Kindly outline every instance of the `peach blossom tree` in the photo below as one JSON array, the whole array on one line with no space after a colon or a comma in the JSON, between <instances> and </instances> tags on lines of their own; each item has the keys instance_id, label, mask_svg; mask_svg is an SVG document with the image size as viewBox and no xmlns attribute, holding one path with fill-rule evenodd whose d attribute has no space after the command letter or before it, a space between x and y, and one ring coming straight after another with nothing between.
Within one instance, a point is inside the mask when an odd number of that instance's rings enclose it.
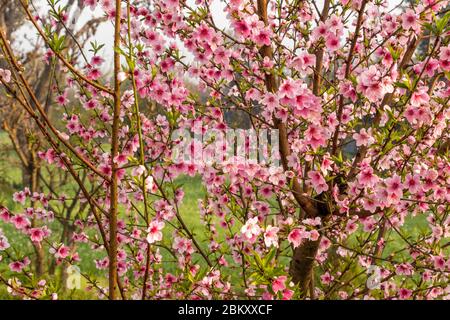
<instances>
[{"instance_id":1,"label":"peach blossom tree","mask_svg":"<svg viewBox=\"0 0 450 320\"><path fill-rule=\"evenodd\" d=\"M413 1L407 4L378 0L325 0L321 2L296 0L150 0L84 0L85 10L100 10L114 27L113 61L105 60L99 38L87 45L65 50L65 42L75 37L62 1L46 0L49 14L39 15L32 1L19 0L21 7L46 49L43 59L55 61L67 77L57 88L51 107L60 117L51 119L25 76L20 55L2 30L0 45L7 67L0 69L2 93L22 106L46 140L39 153L41 165L67 172L80 192L62 195L44 188L40 194L18 189L13 198L23 209L1 208L0 217L59 261L77 266L81 259L91 259L108 284L80 271L98 298L127 299L443 299L450 297L449 273L450 199L449 123L450 117L450 13L448 0ZM60 288L49 279L35 274L30 265L33 253L22 252L6 234L0 232L0 281L12 295L30 299L57 298ZM48 204L59 205L77 198L87 209L74 220L73 242L58 243L51 229L52 212ZM186 213L181 210L187 185L179 184L179 176L200 177L204 193L198 200L198 210ZM234 128L226 118L231 112L249 120L249 128ZM100 258L79 255L79 245L85 245ZM76 50L91 52L82 59L73 59ZM112 74L104 71L112 65Z\"/></svg>"}]
</instances>

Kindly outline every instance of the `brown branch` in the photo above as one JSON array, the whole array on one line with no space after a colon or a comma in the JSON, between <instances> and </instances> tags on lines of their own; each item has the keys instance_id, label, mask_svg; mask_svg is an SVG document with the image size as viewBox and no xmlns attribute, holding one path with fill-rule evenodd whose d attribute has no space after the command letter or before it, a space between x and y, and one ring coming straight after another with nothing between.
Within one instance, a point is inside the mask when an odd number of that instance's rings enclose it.
<instances>
[{"instance_id":1,"label":"brown branch","mask_svg":"<svg viewBox=\"0 0 450 320\"><path fill-rule=\"evenodd\" d=\"M111 166L112 168L110 190L110 204L109 227L109 240L110 244L109 257L109 297L112 301L116 299L116 295L118 272L117 249L118 251L117 230L118 200L118 179L117 175L118 171L118 166L115 161L115 158L119 151L119 138L121 97L119 75L121 66L120 63L120 53L116 50L120 47L121 7L121 0L116 0L115 24L114 41L114 99L113 122L112 132L111 153Z\"/></svg>"},{"instance_id":2,"label":"brown branch","mask_svg":"<svg viewBox=\"0 0 450 320\"><path fill-rule=\"evenodd\" d=\"M345 79L349 79L351 68L351 64L353 57L354 52L359 34L363 21L364 11L367 1L368 0L363 0L360 10L359 10L357 22L348 55L346 62L345 75ZM342 115L344 103L344 98L341 94L339 102L339 107L337 113L337 118L338 124L334 133L333 138L333 142L331 155L336 155L338 139L339 137L340 128L342 120Z\"/></svg>"},{"instance_id":3,"label":"brown branch","mask_svg":"<svg viewBox=\"0 0 450 320\"><path fill-rule=\"evenodd\" d=\"M98 90L106 92L110 94L114 94L112 90L102 85L95 81L89 79L80 72L57 51L55 51L50 45L50 48L53 52L66 67L75 75ZM43 39L48 45L50 42L48 38L43 31L36 21L28 8L27 4L23 0L19 0L27 16Z\"/></svg>"},{"instance_id":4,"label":"brown branch","mask_svg":"<svg viewBox=\"0 0 450 320\"><path fill-rule=\"evenodd\" d=\"M109 181L109 177L106 176L102 173L91 163L80 154L70 143L65 140L54 126L37 98L34 92L31 88L28 82L25 78L21 69L21 68L16 59L8 41L6 38L2 29L0 29L0 37L2 41L4 48L4 52L7 57L10 64L12 68L16 71L21 82L25 88L27 92L45 123L62 144L68 148L81 162L87 166L94 172L99 176L108 181Z\"/></svg>"},{"instance_id":5,"label":"brown branch","mask_svg":"<svg viewBox=\"0 0 450 320\"><path fill-rule=\"evenodd\" d=\"M409 44L401 61L400 61L398 66L399 74L401 74L401 71L407 64L411 59L422 37L416 37L414 36L412 40ZM349 173L347 176L347 180L350 182L355 178L358 168L359 163L363 160L366 155L368 150L368 146L361 146L356 155ZM385 105L389 105L393 99L395 91L391 93L386 93L381 102L380 107L377 111L376 115L373 122L373 127L377 127L381 121L382 113Z\"/></svg>"}]
</instances>

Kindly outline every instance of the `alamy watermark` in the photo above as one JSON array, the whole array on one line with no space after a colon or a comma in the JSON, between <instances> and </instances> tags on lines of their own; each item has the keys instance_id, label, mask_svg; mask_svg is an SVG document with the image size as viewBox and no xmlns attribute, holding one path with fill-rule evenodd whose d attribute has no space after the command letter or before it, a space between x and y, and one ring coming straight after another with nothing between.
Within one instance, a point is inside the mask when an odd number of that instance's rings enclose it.
<instances>
[{"instance_id":1,"label":"alamy watermark","mask_svg":"<svg viewBox=\"0 0 450 320\"><path fill-rule=\"evenodd\" d=\"M76 289L80 289L81 287L81 275L80 268L77 266L70 265L67 269L67 273L68 275L66 281L66 288L70 290Z\"/></svg>"},{"instance_id":2,"label":"alamy watermark","mask_svg":"<svg viewBox=\"0 0 450 320\"><path fill-rule=\"evenodd\" d=\"M218 164L226 164L235 162L244 163L256 163L267 166L275 167L279 167L279 131L276 129L262 129L258 130L250 129L228 129L224 130L214 129L206 129L200 125L194 125L192 131L179 129L172 132L172 139L175 143L172 153L172 159L174 163L185 163L211 165Z\"/></svg>"},{"instance_id":3,"label":"alamy watermark","mask_svg":"<svg viewBox=\"0 0 450 320\"><path fill-rule=\"evenodd\" d=\"M380 288L381 280L381 272L380 267L379 267L375 265L370 265L368 269L367 268L367 272L370 276L368 278L366 282L366 287L371 290Z\"/></svg>"}]
</instances>

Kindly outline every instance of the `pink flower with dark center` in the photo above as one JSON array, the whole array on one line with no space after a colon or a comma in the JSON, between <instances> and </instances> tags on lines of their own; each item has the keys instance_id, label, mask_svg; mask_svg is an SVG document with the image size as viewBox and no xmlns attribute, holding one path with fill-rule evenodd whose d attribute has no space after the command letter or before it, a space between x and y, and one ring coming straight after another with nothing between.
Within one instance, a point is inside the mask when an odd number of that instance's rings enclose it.
<instances>
[{"instance_id":1,"label":"pink flower with dark center","mask_svg":"<svg viewBox=\"0 0 450 320\"><path fill-rule=\"evenodd\" d=\"M104 164L99 166L99 171L106 176L110 176L112 172L111 166L106 164Z\"/></svg>"},{"instance_id":2,"label":"pink flower with dark center","mask_svg":"<svg viewBox=\"0 0 450 320\"><path fill-rule=\"evenodd\" d=\"M402 186L401 180L399 176L395 174L392 178L389 178L385 180L387 193L394 194L399 198L401 198L403 193L402 188L403 190L403 184Z\"/></svg>"},{"instance_id":3,"label":"pink flower with dark center","mask_svg":"<svg viewBox=\"0 0 450 320\"><path fill-rule=\"evenodd\" d=\"M24 205L26 200L26 196L24 192L22 191L18 192L15 192L13 195L13 201L21 203L23 205Z\"/></svg>"},{"instance_id":4,"label":"pink flower with dark center","mask_svg":"<svg viewBox=\"0 0 450 320\"><path fill-rule=\"evenodd\" d=\"M295 86L294 82L290 79L287 79L283 81L283 82L280 86L280 96L282 97L286 97L291 99L295 97Z\"/></svg>"},{"instance_id":5,"label":"pink flower with dark center","mask_svg":"<svg viewBox=\"0 0 450 320\"><path fill-rule=\"evenodd\" d=\"M68 256L70 251L69 248L63 245L61 245L57 250L55 254L55 257L59 259L64 259Z\"/></svg>"},{"instance_id":6,"label":"pink flower with dark center","mask_svg":"<svg viewBox=\"0 0 450 320\"><path fill-rule=\"evenodd\" d=\"M421 187L420 178L417 174L411 175L413 174L408 174L405 179L405 183L404 185L407 190L412 194L414 194L420 191Z\"/></svg>"},{"instance_id":7,"label":"pink flower with dark center","mask_svg":"<svg viewBox=\"0 0 450 320\"><path fill-rule=\"evenodd\" d=\"M361 146L367 146L373 144L375 141L375 139L367 132L365 128L363 128L358 132L360 133L355 133L353 134L353 138L354 138L358 147Z\"/></svg>"},{"instance_id":8,"label":"pink flower with dark center","mask_svg":"<svg viewBox=\"0 0 450 320\"><path fill-rule=\"evenodd\" d=\"M91 68L88 73L88 75L87 73L89 79L92 80L97 80L101 75L101 73L99 69L95 68Z\"/></svg>"},{"instance_id":9,"label":"pink flower with dark center","mask_svg":"<svg viewBox=\"0 0 450 320\"><path fill-rule=\"evenodd\" d=\"M318 40L320 37L324 37L328 34L329 30L326 24L322 22L319 22L319 25L314 29L312 33L312 37L314 41Z\"/></svg>"},{"instance_id":10,"label":"pink flower with dark center","mask_svg":"<svg viewBox=\"0 0 450 320\"><path fill-rule=\"evenodd\" d=\"M0 233L0 251L2 251L7 249L11 246L10 245L7 238L3 235ZM1 229L0 231L1 232Z\"/></svg>"},{"instance_id":11,"label":"pink flower with dark center","mask_svg":"<svg viewBox=\"0 0 450 320\"><path fill-rule=\"evenodd\" d=\"M283 290L282 296L282 300L288 300L292 299L292 297L294 293L294 291L292 290L287 289Z\"/></svg>"},{"instance_id":12,"label":"pink flower with dark center","mask_svg":"<svg viewBox=\"0 0 450 320\"><path fill-rule=\"evenodd\" d=\"M329 51L333 52L339 49L340 45L340 39L333 34L329 34L326 39L326 43L325 41L326 46Z\"/></svg>"},{"instance_id":13,"label":"pink flower with dark center","mask_svg":"<svg viewBox=\"0 0 450 320\"><path fill-rule=\"evenodd\" d=\"M127 155L123 154L119 154L114 158L114 162L119 166L122 166L126 164L128 162Z\"/></svg>"},{"instance_id":14,"label":"pink flower with dark center","mask_svg":"<svg viewBox=\"0 0 450 320\"><path fill-rule=\"evenodd\" d=\"M302 242L304 238L305 239L309 237L309 233L307 232L303 229L296 228L290 232L288 236L288 240L293 246L294 248L298 247Z\"/></svg>"},{"instance_id":15,"label":"pink flower with dark center","mask_svg":"<svg viewBox=\"0 0 450 320\"><path fill-rule=\"evenodd\" d=\"M196 32L195 35L198 41L209 42L211 39L213 34L212 29L205 24L203 24L198 27Z\"/></svg>"},{"instance_id":16,"label":"pink flower with dark center","mask_svg":"<svg viewBox=\"0 0 450 320\"><path fill-rule=\"evenodd\" d=\"M271 111L273 111L277 109L279 105L279 101L277 96L275 94L271 93L266 93L264 96L264 97L261 102Z\"/></svg>"},{"instance_id":17,"label":"pink flower with dark center","mask_svg":"<svg viewBox=\"0 0 450 320\"><path fill-rule=\"evenodd\" d=\"M108 268L109 262L109 261L108 257L103 258L105 259L99 260L95 260L96 268L100 270Z\"/></svg>"},{"instance_id":18,"label":"pink flower with dark center","mask_svg":"<svg viewBox=\"0 0 450 320\"><path fill-rule=\"evenodd\" d=\"M366 218L362 221L363 227L364 232L371 232L375 227L377 222L373 217L369 217L367 218Z\"/></svg>"},{"instance_id":19,"label":"pink flower with dark center","mask_svg":"<svg viewBox=\"0 0 450 320\"><path fill-rule=\"evenodd\" d=\"M43 239L45 234L43 230L40 228L33 228L29 230L29 234L32 241L38 243L42 242Z\"/></svg>"},{"instance_id":20,"label":"pink flower with dark center","mask_svg":"<svg viewBox=\"0 0 450 320\"><path fill-rule=\"evenodd\" d=\"M404 115L408 122L412 124L416 122L418 117L418 111L417 113L418 109L412 106L408 106L404 113Z\"/></svg>"},{"instance_id":21,"label":"pink flower with dark center","mask_svg":"<svg viewBox=\"0 0 450 320\"><path fill-rule=\"evenodd\" d=\"M401 15L402 25L403 29L407 30L412 29L417 29L418 25L418 17L414 11L415 10L409 9L408 9Z\"/></svg>"},{"instance_id":22,"label":"pink flower with dark center","mask_svg":"<svg viewBox=\"0 0 450 320\"><path fill-rule=\"evenodd\" d=\"M438 176L438 172L436 170L432 169L428 170L427 171L424 178L424 182L422 186L423 190L426 192L427 192L432 189L435 188L436 183L435 182Z\"/></svg>"},{"instance_id":23,"label":"pink flower with dark center","mask_svg":"<svg viewBox=\"0 0 450 320\"><path fill-rule=\"evenodd\" d=\"M11 220L16 228L17 229L21 230L24 229L30 225L30 221L28 219L21 215L14 215Z\"/></svg>"},{"instance_id":24,"label":"pink flower with dark center","mask_svg":"<svg viewBox=\"0 0 450 320\"><path fill-rule=\"evenodd\" d=\"M310 181L317 194L319 194L323 192L328 190L328 185L323 177L319 171L311 171L309 172L308 173L308 177L310 178L309 182Z\"/></svg>"},{"instance_id":25,"label":"pink flower with dark center","mask_svg":"<svg viewBox=\"0 0 450 320\"><path fill-rule=\"evenodd\" d=\"M9 213L8 209L4 208L0 208L0 219L4 221L5 222L9 222L11 218L11 214Z\"/></svg>"},{"instance_id":26,"label":"pink flower with dark center","mask_svg":"<svg viewBox=\"0 0 450 320\"><path fill-rule=\"evenodd\" d=\"M21 261L16 261L9 264L9 266L10 270L14 272L21 272L22 270L25 266Z\"/></svg>"},{"instance_id":27,"label":"pink flower with dark center","mask_svg":"<svg viewBox=\"0 0 450 320\"><path fill-rule=\"evenodd\" d=\"M214 52L214 60L217 64L221 64L225 66L229 65L229 53L225 48L221 46Z\"/></svg>"},{"instance_id":28,"label":"pink flower with dark center","mask_svg":"<svg viewBox=\"0 0 450 320\"><path fill-rule=\"evenodd\" d=\"M411 105L416 106L416 107L422 105L422 104L426 104L428 103L430 98L427 92L428 89L425 87L423 86L414 91L411 97Z\"/></svg>"},{"instance_id":29,"label":"pink flower with dark center","mask_svg":"<svg viewBox=\"0 0 450 320\"><path fill-rule=\"evenodd\" d=\"M399 298L405 300L410 298L412 294L412 291L408 289L404 288L401 288L399 291Z\"/></svg>"},{"instance_id":30,"label":"pink flower with dark center","mask_svg":"<svg viewBox=\"0 0 450 320\"><path fill-rule=\"evenodd\" d=\"M146 238L148 243L152 244L152 243L163 240L162 239L163 235L161 231L164 228L165 224L164 222L156 220L154 220L149 224L149 228L147 230L148 234Z\"/></svg>"},{"instance_id":31,"label":"pink flower with dark center","mask_svg":"<svg viewBox=\"0 0 450 320\"><path fill-rule=\"evenodd\" d=\"M257 45L262 46L264 45L269 46L271 43L270 39L271 33L270 31L266 29L262 29L255 37L254 35L254 41L255 41Z\"/></svg>"},{"instance_id":32,"label":"pink flower with dark center","mask_svg":"<svg viewBox=\"0 0 450 320\"><path fill-rule=\"evenodd\" d=\"M91 99L89 100L83 104L83 107L87 110L91 110L96 108L98 104L97 100Z\"/></svg>"},{"instance_id":33,"label":"pink flower with dark center","mask_svg":"<svg viewBox=\"0 0 450 320\"><path fill-rule=\"evenodd\" d=\"M365 167L365 168L361 170L361 171L358 175L358 182L361 186L366 187L372 187L378 182L379 178L375 175L373 173L373 168L369 167Z\"/></svg>"},{"instance_id":34,"label":"pink flower with dark center","mask_svg":"<svg viewBox=\"0 0 450 320\"><path fill-rule=\"evenodd\" d=\"M250 27L248 25L244 20L241 20L234 23L234 27L237 34L238 34L244 38L248 37L250 35L251 31Z\"/></svg>"},{"instance_id":35,"label":"pink flower with dark center","mask_svg":"<svg viewBox=\"0 0 450 320\"><path fill-rule=\"evenodd\" d=\"M357 96L356 91L351 82L352 81L345 80L340 83L339 89L339 93L343 95L344 97L349 99L353 102L355 102L357 98Z\"/></svg>"},{"instance_id":36,"label":"pink flower with dark center","mask_svg":"<svg viewBox=\"0 0 450 320\"><path fill-rule=\"evenodd\" d=\"M268 225L264 234L264 240L267 247L269 247L273 245L274 247L278 247L278 237L277 233L278 233L279 229L278 227L274 227L270 225Z\"/></svg>"},{"instance_id":37,"label":"pink flower with dark center","mask_svg":"<svg viewBox=\"0 0 450 320\"><path fill-rule=\"evenodd\" d=\"M307 141L308 144L315 150L320 147L326 145L326 140L327 136L325 130L322 126L316 125L310 125L306 131L305 132L305 137Z\"/></svg>"},{"instance_id":38,"label":"pink flower with dark center","mask_svg":"<svg viewBox=\"0 0 450 320\"><path fill-rule=\"evenodd\" d=\"M327 272L322 275L321 275L320 279L321 277L321 282L326 285L332 284L331 283L334 279L334 277L328 272Z\"/></svg>"},{"instance_id":39,"label":"pink flower with dark center","mask_svg":"<svg viewBox=\"0 0 450 320\"><path fill-rule=\"evenodd\" d=\"M358 229L358 226L355 222L351 221L347 223L346 228L347 229L345 229L348 234L350 234L354 232Z\"/></svg>"},{"instance_id":40,"label":"pink flower with dark center","mask_svg":"<svg viewBox=\"0 0 450 320\"><path fill-rule=\"evenodd\" d=\"M187 239L180 237L175 237L175 239L172 247L179 253L182 254L186 252L188 248L188 243Z\"/></svg>"},{"instance_id":41,"label":"pink flower with dark center","mask_svg":"<svg viewBox=\"0 0 450 320\"><path fill-rule=\"evenodd\" d=\"M69 103L68 97L67 99L68 94L67 90L62 93L62 94L57 96L56 99L56 103L61 106L67 105L68 101Z\"/></svg>"},{"instance_id":42,"label":"pink flower with dark center","mask_svg":"<svg viewBox=\"0 0 450 320\"><path fill-rule=\"evenodd\" d=\"M286 287L285 283L287 279L287 277L285 276L279 276L273 280L272 283L272 291L273 289L274 293L277 293L286 289Z\"/></svg>"},{"instance_id":43,"label":"pink flower with dark center","mask_svg":"<svg viewBox=\"0 0 450 320\"><path fill-rule=\"evenodd\" d=\"M412 275L414 271L412 265L408 263L402 263L397 266L396 271L397 274L402 275L410 276Z\"/></svg>"},{"instance_id":44,"label":"pink flower with dark center","mask_svg":"<svg viewBox=\"0 0 450 320\"><path fill-rule=\"evenodd\" d=\"M262 231L262 230L258 224L258 219L257 217L253 217L248 220L241 228L241 232L246 239L251 243L254 243L259 235Z\"/></svg>"},{"instance_id":45,"label":"pink flower with dark center","mask_svg":"<svg viewBox=\"0 0 450 320\"><path fill-rule=\"evenodd\" d=\"M84 6L88 6L91 10L94 10L97 5L97 1L99 0L84 0Z\"/></svg>"},{"instance_id":46,"label":"pink flower with dark center","mask_svg":"<svg viewBox=\"0 0 450 320\"><path fill-rule=\"evenodd\" d=\"M439 270L445 270L446 268L446 263L445 259L441 256L435 256L431 259L433 259L433 263L435 268Z\"/></svg>"},{"instance_id":47,"label":"pink flower with dark center","mask_svg":"<svg viewBox=\"0 0 450 320\"><path fill-rule=\"evenodd\" d=\"M374 213L379 204L378 203L375 199L370 198L366 198L364 199L363 200L363 207L364 209L370 211L368 212Z\"/></svg>"}]
</instances>

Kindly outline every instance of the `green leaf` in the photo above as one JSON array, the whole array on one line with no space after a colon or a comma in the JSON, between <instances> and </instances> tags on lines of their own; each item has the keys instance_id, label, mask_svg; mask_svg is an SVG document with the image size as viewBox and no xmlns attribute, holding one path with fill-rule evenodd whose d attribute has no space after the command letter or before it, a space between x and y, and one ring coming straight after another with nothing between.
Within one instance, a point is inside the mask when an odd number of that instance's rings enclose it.
<instances>
[{"instance_id":1,"label":"green leaf","mask_svg":"<svg viewBox=\"0 0 450 320\"><path fill-rule=\"evenodd\" d=\"M438 34L440 36L448 25L450 18L450 11L446 13L442 18L438 19L435 16L436 30Z\"/></svg>"},{"instance_id":2,"label":"green leaf","mask_svg":"<svg viewBox=\"0 0 450 320\"><path fill-rule=\"evenodd\" d=\"M277 249L278 248L273 247L269 252L267 256L264 259L264 267L267 268L275 256Z\"/></svg>"}]
</instances>

